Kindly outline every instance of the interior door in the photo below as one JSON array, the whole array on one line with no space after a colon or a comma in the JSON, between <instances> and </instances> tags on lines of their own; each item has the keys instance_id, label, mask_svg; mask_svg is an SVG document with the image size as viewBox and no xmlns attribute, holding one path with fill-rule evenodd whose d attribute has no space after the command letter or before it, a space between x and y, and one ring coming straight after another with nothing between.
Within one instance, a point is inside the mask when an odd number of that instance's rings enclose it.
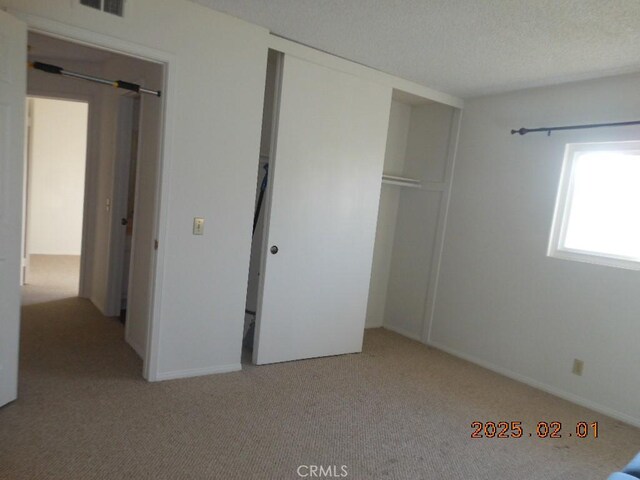
<instances>
[{"instance_id":1,"label":"interior door","mask_svg":"<svg viewBox=\"0 0 640 480\"><path fill-rule=\"evenodd\" d=\"M362 345L391 97L390 88L290 56L281 59L279 105L276 131L272 145L267 211L261 282L258 301L254 363L263 364L323 356L360 352Z\"/></svg>"},{"instance_id":2,"label":"interior door","mask_svg":"<svg viewBox=\"0 0 640 480\"><path fill-rule=\"evenodd\" d=\"M0 406L17 399L17 393L20 308L20 271L22 216L22 196L24 157L24 141L26 86L26 25L0 9Z\"/></svg>"},{"instance_id":3,"label":"interior door","mask_svg":"<svg viewBox=\"0 0 640 480\"><path fill-rule=\"evenodd\" d=\"M118 97L117 132L116 137L116 168L113 185L111 244L112 255L109 264L109 303L107 312L109 316L118 316L126 306L133 224L133 207L135 191L138 133L138 118L139 98L132 95L126 94Z\"/></svg>"},{"instance_id":4,"label":"interior door","mask_svg":"<svg viewBox=\"0 0 640 480\"><path fill-rule=\"evenodd\" d=\"M140 98L138 123L139 127L138 146L138 158L136 162L135 186L132 241L130 267L128 280L127 315L125 330L125 339L146 363L147 344L149 332L153 299L153 280L155 273L156 250L154 244L156 238L160 148L160 130L162 115L162 102L157 98L147 96ZM148 364L145 363L144 377L148 378Z\"/></svg>"}]
</instances>

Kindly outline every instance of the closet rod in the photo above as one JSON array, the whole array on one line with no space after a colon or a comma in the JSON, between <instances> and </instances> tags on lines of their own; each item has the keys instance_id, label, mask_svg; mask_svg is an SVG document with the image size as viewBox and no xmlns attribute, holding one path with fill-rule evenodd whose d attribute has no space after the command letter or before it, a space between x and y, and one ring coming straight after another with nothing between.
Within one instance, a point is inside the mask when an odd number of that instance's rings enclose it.
<instances>
[{"instance_id":1,"label":"closet rod","mask_svg":"<svg viewBox=\"0 0 640 480\"><path fill-rule=\"evenodd\" d=\"M32 68L48 73L57 74L64 76L85 80L135 92L138 93L143 93L159 97L161 96L161 91L150 90L137 84L120 80L111 80L75 72L65 70L61 67L41 62L29 62L28 65Z\"/></svg>"},{"instance_id":2,"label":"closet rod","mask_svg":"<svg viewBox=\"0 0 640 480\"><path fill-rule=\"evenodd\" d=\"M636 125L640 125L640 120L636 121L620 122L611 123L591 124L576 125L553 127L545 127L529 129L524 127L517 130L511 130L511 134L527 135L527 133L546 132L549 136L552 131L585 129L607 127L616 127Z\"/></svg>"}]
</instances>

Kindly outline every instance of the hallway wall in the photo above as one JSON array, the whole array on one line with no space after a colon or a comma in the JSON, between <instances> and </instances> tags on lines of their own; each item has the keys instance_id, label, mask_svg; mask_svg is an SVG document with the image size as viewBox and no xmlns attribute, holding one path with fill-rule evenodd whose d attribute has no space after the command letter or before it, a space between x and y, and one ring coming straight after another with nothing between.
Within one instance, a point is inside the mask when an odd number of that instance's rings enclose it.
<instances>
[{"instance_id":1,"label":"hallway wall","mask_svg":"<svg viewBox=\"0 0 640 480\"><path fill-rule=\"evenodd\" d=\"M27 254L70 255L80 255L81 248L87 135L88 103L39 98L29 99L32 114L31 133L31 145L28 172L27 247Z\"/></svg>"}]
</instances>

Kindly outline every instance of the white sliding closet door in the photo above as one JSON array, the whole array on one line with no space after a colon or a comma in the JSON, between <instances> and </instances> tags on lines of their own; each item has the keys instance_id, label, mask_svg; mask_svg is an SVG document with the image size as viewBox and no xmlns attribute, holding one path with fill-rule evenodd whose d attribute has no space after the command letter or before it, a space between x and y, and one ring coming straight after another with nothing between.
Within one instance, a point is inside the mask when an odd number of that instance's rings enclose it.
<instances>
[{"instance_id":1,"label":"white sliding closet door","mask_svg":"<svg viewBox=\"0 0 640 480\"><path fill-rule=\"evenodd\" d=\"M282 61L280 79L279 111L271 163L261 283L258 301L254 363L262 364L333 355L360 352L362 345L391 98L391 89L360 78L286 55Z\"/></svg>"}]
</instances>

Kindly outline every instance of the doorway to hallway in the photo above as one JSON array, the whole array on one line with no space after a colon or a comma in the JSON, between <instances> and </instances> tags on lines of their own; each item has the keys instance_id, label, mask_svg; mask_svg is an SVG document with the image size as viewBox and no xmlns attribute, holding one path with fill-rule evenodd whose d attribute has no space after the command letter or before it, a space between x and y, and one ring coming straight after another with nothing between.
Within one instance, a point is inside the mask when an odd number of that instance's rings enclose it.
<instances>
[{"instance_id":1,"label":"doorway to hallway","mask_svg":"<svg viewBox=\"0 0 640 480\"><path fill-rule=\"evenodd\" d=\"M82 249L89 104L85 102L32 96L27 98L27 146L25 172L23 268L24 301L30 303L77 296L79 291L81 255Z\"/></svg>"}]
</instances>

